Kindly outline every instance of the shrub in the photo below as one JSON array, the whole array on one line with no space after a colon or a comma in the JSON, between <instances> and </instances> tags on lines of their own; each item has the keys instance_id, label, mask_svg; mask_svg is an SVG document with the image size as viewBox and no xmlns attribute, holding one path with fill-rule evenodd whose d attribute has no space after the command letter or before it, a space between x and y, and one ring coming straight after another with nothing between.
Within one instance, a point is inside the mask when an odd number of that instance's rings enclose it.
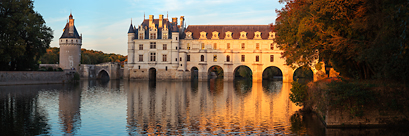
<instances>
[{"instance_id":1,"label":"shrub","mask_svg":"<svg viewBox=\"0 0 409 136\"><path fill-rule=\"evenodd\" d=\"M307 91L307 86L304 84L299 83L298 80L291 83L292 84L292 88L290 89L291 93L289 95L290 100L298 106L302 106L304 105L306 101Z\"/></svg>"},{"instance_id":2,"label":"shrub","mask_svg":"<svg viewBox=\"0 0 409 136\"><path fill-rule=\"evenodd\" d=\"M53 68L52 67L48 67L47 70L48 71L53 71Z\"/></svg>"},{"instance_id":3,"label":"shrub","mask_svg":"<svg viewBox=\"0 0 409 136\"><path fill-rule=\"evenodd\" d=\"M356 82L350 82L342 81L340 82L332 82L328 84L327 94L330 96L330 105L335 107L342 108L345 110L350 112L351 116L355 116L359 117L363 116L364 107L368 106L374 99L374 93L368 89L373 85Z\"/></svg>"}]
</instances>

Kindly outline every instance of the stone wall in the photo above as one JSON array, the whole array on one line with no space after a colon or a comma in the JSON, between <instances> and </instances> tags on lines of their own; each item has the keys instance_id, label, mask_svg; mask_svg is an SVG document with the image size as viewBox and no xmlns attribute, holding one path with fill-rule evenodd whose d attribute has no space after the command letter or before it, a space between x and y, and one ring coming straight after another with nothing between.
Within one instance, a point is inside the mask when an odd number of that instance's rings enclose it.
<instances>
[{"instance_id":1,"label":"stone wall","mask_svg":"<svg viewBox=\"0 0 409 136\"><path fill-rule=\"evenodd\" d=\"M64 83L68 82L73 78L73 74L66 71L65 72L61 71L59 72L39 71L0 71L0 85L9 85L30 84L41 84L60 83Z\"/></svg>"},{"instance_id":2,"label":"stone wall","mask_svg":"<svg viewBox=\"0 0 409 136\"><path fill-rule=\"evenodd\" d=\"M53 67L51 68L56 69L60 68L59 65L60 64L41 64L40 63L39 68L44 67L46 68L44 69L48 69L48 67Z\"/></svg>"}]
</instances>

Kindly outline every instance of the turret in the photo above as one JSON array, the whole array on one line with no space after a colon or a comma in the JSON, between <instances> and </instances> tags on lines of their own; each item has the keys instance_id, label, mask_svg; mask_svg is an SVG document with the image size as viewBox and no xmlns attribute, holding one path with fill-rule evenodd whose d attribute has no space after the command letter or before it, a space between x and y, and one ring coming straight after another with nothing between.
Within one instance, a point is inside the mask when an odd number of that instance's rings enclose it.
<instances>
[{"instance_id":1,"label":"turret","mask_svg":"<svg viewBox=\"0 0 409 136\"><path fill-rule=\"evenodd\" d=\"M135 33L136 31L134 26L133 28L132 21L131 19L131 24L128 31L128 63L132 64L133 62L134 64L134 56L135 42L133 41L135 38Z\"/></svg>"},{"instance_id":2,"label":"turret","mask_svg":"<svg viewBox=\"0 0 409 136\"><path fill-rule=\"evenodd\" d=\"M67 23L65 27L62 35L59 40L60 50L59 66L63 69L73 69L78 70L80 64L81 56L82 36L79 35L74 24L74 20L72 14L70 14L69 18L69 22Z\"/></svg>"}]
</instances>

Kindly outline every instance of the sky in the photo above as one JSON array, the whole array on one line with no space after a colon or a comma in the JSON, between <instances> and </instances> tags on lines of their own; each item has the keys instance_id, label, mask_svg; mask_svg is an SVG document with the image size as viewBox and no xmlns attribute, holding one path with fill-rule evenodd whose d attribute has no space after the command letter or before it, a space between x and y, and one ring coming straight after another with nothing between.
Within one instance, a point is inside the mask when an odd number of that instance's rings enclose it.
<instances>
[{"instance_id":1,"label":"sky","mask_svg":"<svg viewBox=\"0 0 409 136\"><path fill-rule=\"evenodd\" d=\"M83 37L82 48L101 51L105 53L111 53L127 55L127 34L132 18L132 24L137 25L141 24L144 18L148 19L150 15L154 15L154 18L158 18L161 13L164 17L169 16L168 18L184 16L187 25L266 25L274 22L277 15L275 9L280 9L285 6L277 1L279 0L34 0L34 10L42 15L44 20L46 21L46 25L52 29L54 37L50 45L52 47L59 47L58 39L62 36L62 31L66 24L70 13L72 13L77 30Z\"/></svg>"}]
</instances>

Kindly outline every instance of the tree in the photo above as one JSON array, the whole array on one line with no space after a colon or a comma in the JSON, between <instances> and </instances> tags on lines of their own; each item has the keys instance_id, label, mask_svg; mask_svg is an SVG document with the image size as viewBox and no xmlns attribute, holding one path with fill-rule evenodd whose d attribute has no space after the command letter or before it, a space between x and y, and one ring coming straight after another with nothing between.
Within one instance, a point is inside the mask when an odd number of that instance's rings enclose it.
<instances>
[{"instance_id":1,"label":"tree","mask_svg":"<svg viewBox=\"0 0 409 136\"><path fill-rule=\"evenodd\" d=\"M47 27L41 15L33 10L33 1L29 0L3 0L0 4L0 70L33 70L38 68L38 61L40 57L46 52L46 48L48 48L50 43L53 36L51 28Z\"/></svg>"},{"instance_id":2,"label":"tree","mask_svg":"<svg viewBox=\"0 0 409 136\"><path fill-rule=\"evenodd\" d=\"M293 66L307 66L312 67L316 59L322 60L328 65L332 65L342 76L369 79L373 78L402 80L407 81L408 77L409 53L408 35L407 31L409 27L409 1L405 0L352 0L348 1L342 0L280 0L287 5L280 10L277 10L278 16L276 20L276 24L272 27L276 34L275 42L279 43L278 47L284 51L283 55L286 59L287 64Z\"/></svg>"}]
</instances>

